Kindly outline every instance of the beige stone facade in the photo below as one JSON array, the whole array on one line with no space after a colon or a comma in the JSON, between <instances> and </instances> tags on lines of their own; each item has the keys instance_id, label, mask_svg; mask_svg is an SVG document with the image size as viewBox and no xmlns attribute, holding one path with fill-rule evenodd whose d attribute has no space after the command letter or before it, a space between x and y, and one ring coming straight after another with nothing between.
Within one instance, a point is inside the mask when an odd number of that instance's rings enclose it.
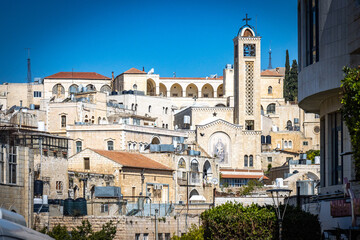
<instances>
[{"instance_id":1,"label":"beige stone facade","mask_svg":"<svg viewBox=\"0 0 360 240\"><path fill-rule=\"evenodd\" d=\"M142 155L138 154L122 152L118 157L116 151L101 151L89 149L86 149L69 158L69 166L68 170L71 176L71 180L73 187L75 197L81 196L91 200L91 189L95 186L114 186L121 187L121 192L124 198L130 198L130 201L135 201L131 197L147 196L146 193L152 193L152 202L165 203L169 203L174 197L174 187L173 170L158 163L159 167L154 165L155 161L143 157L141 161L146 164L137 163L134 161ZM83 196L83 183L80 179L87 178L85 196ZM125 156L135 164L126 164L122 161ZM164 187L160 190L153 188L157 183ZM109 159L108 154L114 157ZM108 155L103 155L104 152ZM146 165L147 161L150 164ZM101 177L98 175L105 175Z\"/></svg>"}]
</instances>

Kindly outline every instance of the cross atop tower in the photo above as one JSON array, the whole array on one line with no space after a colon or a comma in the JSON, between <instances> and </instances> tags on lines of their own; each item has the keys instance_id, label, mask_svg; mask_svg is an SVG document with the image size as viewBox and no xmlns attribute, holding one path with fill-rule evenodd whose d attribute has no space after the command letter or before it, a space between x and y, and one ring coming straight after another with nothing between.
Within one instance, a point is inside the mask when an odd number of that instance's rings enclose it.
<instances>
[{"instance_id":1,"label":"cross atop tower","mask_svg":"<svg viewBox=\"0 0 360 240\"><path fill-rule=\"evenodd\" d=\"M248 18L248 14L247 13L245 18L243 18L243 21L246 21L246 25L248 25L248 21L252 20L250 19L252 18Z\"/></svg>"}]
</instances>

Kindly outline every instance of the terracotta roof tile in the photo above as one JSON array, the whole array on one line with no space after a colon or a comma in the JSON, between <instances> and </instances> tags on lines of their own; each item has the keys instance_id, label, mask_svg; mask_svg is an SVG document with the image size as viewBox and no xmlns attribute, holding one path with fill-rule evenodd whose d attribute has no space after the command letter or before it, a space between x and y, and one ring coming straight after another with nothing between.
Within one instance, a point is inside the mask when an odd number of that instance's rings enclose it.
<instances>
[{"instance_id":1,"label":"terracotta roof tile","mask_svg":"<svg viewBox=\"0 0 360 240\"><path fill-rule=\"evenodd\" d=\"M262 72L261 71L261 76L269 76L282 77L283 75L275 71L266 70Z\"/></svg>"},{"instance_id":2,"label":"terracotta roof tile","mask_svg":"<svg viewBox=\"0 0 360 240\"><path fill-rule=\"evenodd\" d=\"M146 72L139 70L135 68L132 68L128 70L123 73L130 74L142 74L146 73Z\"/></svg>"},{"instance_id":3,"label":"terracotta roof tile","mask_svg":"<svg viewBox=\"0 0 360 240\"><path fill-rule=\"evenodd\" d=\"M172 169L149 158L144 156L144 155L136 153L132 153L121 151L112 151L104 150L90 149L93 151L101 155L122 165L128 167L142 168L151 169L165 170L172 171Z\"/></svg>"},{"instance_id":4,"label":"terracotta roof tile","mask_svg":"<svg viewBox=\"0 0 360 240\"><path fill-rule=\"evenodd\" d=\"M223 76L220 76L216 78L204 78L188 77L160 77L160 79L169 79L184 80L222 80L223 78Z\"/></svg>"},{"instance_id":5,"label":"terracotta roof tile","mask_svg":"<svg viewBox=\"0 0 360 240\"><path fill-rule=\"evenodd\" d=\"M223 174L222 173L221 178L227 179L231 178L238 179L261 179L259 178L263 177L263 179L269 179L269 178L263 175L243 175L227 174Z\"/></svg>"},{"instance_id":6,"label":"terracotta roof tile","mask_svg":"<svg viewBox=\"0 0 360 240\"><path fill-rule=\"evenodd\" d=\"M59 72L57 73L44 78L51 79L90 79L105 80L109 80L111 79L107 77L102 75L95 72Z\"/></svg>"}]
</instances>

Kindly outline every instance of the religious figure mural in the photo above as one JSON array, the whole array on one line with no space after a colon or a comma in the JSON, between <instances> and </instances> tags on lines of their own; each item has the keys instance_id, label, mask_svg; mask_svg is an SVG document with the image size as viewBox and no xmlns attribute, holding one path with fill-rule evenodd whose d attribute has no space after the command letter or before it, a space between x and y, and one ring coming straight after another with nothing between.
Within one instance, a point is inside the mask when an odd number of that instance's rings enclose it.
<instances>
[{"instance_id":1,"label":"religious figure mural","mask_svg":"<svg viewBox=\"0 0 360 240\"><path fill-rule=\"evenodd\" d=\"M230 151L231 141L229 137L226 133L222 132L216 132L210 137L209 141L209 144L208 149L212 156L220 158L219 163L219 164L224 165L229 165L230 163Z\"/></svg>"}]
</instances>

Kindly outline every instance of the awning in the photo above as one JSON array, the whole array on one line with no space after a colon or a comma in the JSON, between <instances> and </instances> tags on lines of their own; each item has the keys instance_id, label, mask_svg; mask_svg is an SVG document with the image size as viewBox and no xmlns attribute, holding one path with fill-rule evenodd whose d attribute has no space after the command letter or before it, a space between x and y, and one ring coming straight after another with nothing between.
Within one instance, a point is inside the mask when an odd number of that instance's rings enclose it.
<instances>
[{"instance_id":1,"label":"awning","mask_svg":"<svg viewBox=\"0 0 360 240\"><path fill-rule=\"evenodd\" d=\"M194 195L188 200L193 201L201 201L205 202L206 200L206 198L204 196L200 195Z\"/></svg>"},{"instance_id":2,"label":"awning","mask_svg":"<svg viewBox=\"0 0 360 240\"><path fill-rule=\"evenodd\" d=\"M250 175L240 174L242 175L238 174L223 174L222 173L221 178L226 179L261 179L259 178L263 177L263 179L269 179L269 178L263 175Z\"/></svg>"}]
</instances>

